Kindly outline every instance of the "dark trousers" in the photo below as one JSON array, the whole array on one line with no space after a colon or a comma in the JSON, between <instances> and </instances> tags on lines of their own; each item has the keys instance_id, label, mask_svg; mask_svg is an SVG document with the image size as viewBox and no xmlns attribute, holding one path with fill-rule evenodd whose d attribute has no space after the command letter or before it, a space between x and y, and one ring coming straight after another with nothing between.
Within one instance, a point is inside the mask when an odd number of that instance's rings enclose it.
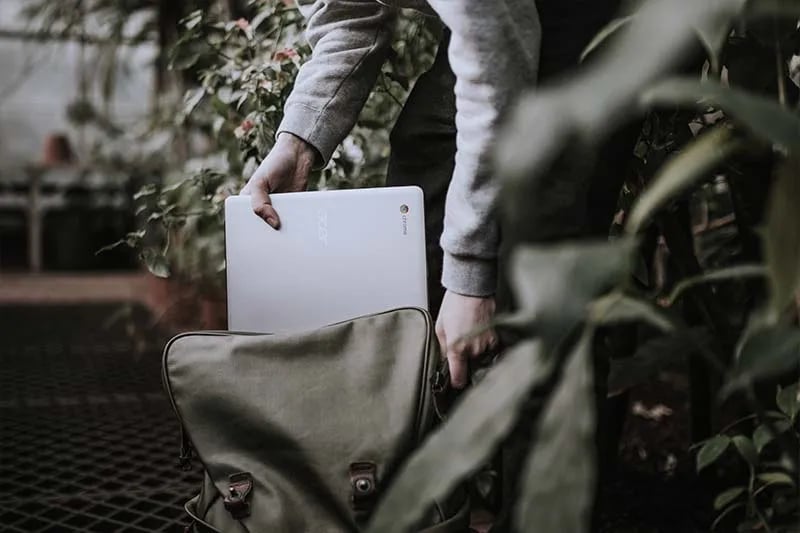
<instances>
[{"instance_id":1,"label":"dark trousers","mask_svg":"<svg viewBox=\"0 0 800 533\"><path fill-rule=\"evenodd\" d=\"M387 184L392 185L419 185L425 192L429 296L431 312L436 317L444 291L441 286L442 253L439 242L443 226L445 196L454 167L456 144L454 77L447 59L447 36L446 32L432 68L418 79L391 134L391 152ZM503 258L510 247L523 242L544 242L567 238L603 237L607 235L640 126L638 122L621 128L606 139L593 152L599 156L593 161L591 170L575 191L574 203L570 213L557 213L554 227L543 231L541 225L519 228L500 228L506 238L501 255L501 278L504 271ZM553 83L578 68L581 53L597 32L615 16L620 6L620 0L537 0L542 32L539 84ZM521 469L529 447L530 426L517 428L504 445L502 471L502 508L494 530L507 530L511 502L516 486L515 477ZM569 168L554 168L542 181L556 183L564 179L576 181ZM604 367L597 361L598 406L602 406L605 395ZM513 307L510 292L501 279L498 300L499 307ZM532 397L529 408L536 411L538 399ZM530 198L531 207L541 203L542 199Z\"/></svg>"}]
</instances>

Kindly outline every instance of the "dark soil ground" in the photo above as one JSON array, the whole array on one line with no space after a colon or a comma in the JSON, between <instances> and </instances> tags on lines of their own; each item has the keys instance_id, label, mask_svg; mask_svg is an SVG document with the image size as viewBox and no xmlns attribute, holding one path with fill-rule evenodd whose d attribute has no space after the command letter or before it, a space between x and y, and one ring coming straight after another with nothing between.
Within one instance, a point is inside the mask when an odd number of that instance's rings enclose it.
<instances>
[{"instance_id":1,"label":"dark soil ground","mask_svg":"<svg viewBox=\"0 0 800 533\"><path fill-rule=\"evenodd\" d=\"M694 456L687 451L690 445L688 384L684 374L677 372L664 372L653 380L630 391L623 433L619 446L618 464L600 488L598 531L620 533L675 533L707 531L711 517L709 513L710 491L695 474Z\"/></svg>"}]
</instances>

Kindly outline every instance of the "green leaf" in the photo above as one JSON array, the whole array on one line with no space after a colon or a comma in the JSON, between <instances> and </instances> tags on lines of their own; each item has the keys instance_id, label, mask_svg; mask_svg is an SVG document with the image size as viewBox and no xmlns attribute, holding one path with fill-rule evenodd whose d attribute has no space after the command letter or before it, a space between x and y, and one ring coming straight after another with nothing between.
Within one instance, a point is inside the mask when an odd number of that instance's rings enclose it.
<instances>
[{"instance_id":1,"label":"green leaf","mask_svg":"<svg viewBox=\"0 0 800 533\"><path fill-rule=\"evenodd\" d=\"M678 298L687 290L701 284L708 283L713 283L723 281L737 281L744 278L757 277L763 277L767 275L766 267L762 265L737 265L735 266L722 268L717 270L710 271L700 275L684 279L677 283L668 297L668 305L673 305Z\"/></svg>"},{"instance_id":2,"label":"green leaf","mask_svg":"<svg viewBox=\"0 0 800 533\"><path fill-rule=\"evenodd\" d=\"M784 108L774 100L737 89L725 87L718 83L709 81L701 82L691 79L672 79L660 83L644 93L641 100L645 106L660 105L692 105L703 109L711 105L722 109L727 115L736 119L747 127L756 135L767 141L781 145L787 149L800 145L800 116Z\"/></svg>"},{"instance_id":3,"label":"green leaf","mask_svg":"<svg viewBox=\"0 0 800 533\"><path fill-rule=\"evenodd\" d=\"M718 515L714 521L711 526L710 531L714 531L726 516L737 509L742 508L746 506L746 502L739 502L733 505L730 505L722 512Z\"/></svg>"},{"instance_id":4,"label":"green leaf","mask_svg":"<svg viewBox=\"0 0 800 533\"><path fill-rule=\"evenodd\" d=\"M760 424L753 433L753 442L756 448L756 451L760 454L766 445L773 441L776 436L772 432L768 426L764 424ZM778 433L782 433L786 431L791 427L791 423L787 420L778 420L773 423L774 428Z\"/></svg>"},{"instance_id":5,"label":"green leaf","mask_svg":"<svg viewBox=\"0 0 800 533\"><path fill-rule=\"evenodd\" d=\"M600 30L590 42L583 51L580 57L580 62L582 62L610 37L618 32L618 30L633 20L633 15L626 16L614 19L608 23L605 27Z\"/></svg>"},{"instance_id":6,"label":"green leaf","mask_svg":"<svg viewBox=\"0 0 800 533\"><path fill-rule=\"evenodd\" d=\"M250 23L250 26L254 32L258 29L265 20L273 14L273 10L270 8L266 9L263 9L254 17Z\"/></svg>"},{"instance_id":7,"label":"green leaf","mask_svg":"<svg viewBox=\"0 0 800 533\"><path fill-rule=\"evenodd\" d=\"M371 520L368 531L374 533L408 532L435 500L445 497L465 477L476 470L492 452L513 426L525 401L533 387L547 378L552 372L551 358L544 357L541 344L536 341L524 341L506 353L476 386L466 392L446 422L431 434L427 440L402 467L380 502Z\"/></svg>"},{"instance_id":8,"label":"green leaf","mask_svg":"<svg viewBox=\"0 0 800 533\"><path fill-rule=\"evenodd\" d=\"M202 10L199 9L192 12L179 22L188 30L195 28L202 20L203 14Z\"/></svg>"},{"instance_id":9,"label":"green leaf","mask_svg":"<svg viewBox=\"0 0 800 533\"><path fill-rule=\"evenodd\" d=\"M698 181L707 177L707 173L713 169L740 148L741 142L734 139L729 129L722 127L718 127L700 136L681 152L667 161L649 186L643 192L634 206L628 219L626 230L629 234L635 234L642 230L644 223L652 217L656 211Z\"/></svg>"},{"instance_id":10,"label":"green leaf","mask_svg":"<svg viewBox=\"0 0 800 533\"><path fill-rule=\"evenodd\" d=\"M766 485L782 484L787 485L796 486L796 481L791 476L786 473L782 472L765 472L757 475L757 479Z\"/></svg>"},{"instance_id":11,"label":"green leaf","mask_svg":"<svg viewBox=\"0 0 800 533\"><path fill-rule=\"evenodd\" d=\"M699 328L679 330L669 335L649 339L640 345L632 357L611 359L608 381L608 388L609 394L618 394L632 387L645 382L654 376L661 370L674 362L683 360L690 354L696 351L698 345L710 344L711 337L705 329Z\"/></svg>"},{"instance_id":12,"label":"green leaf","mask_svg":"<svg viewBox=\"0 0 800 533\"><path fill-rule=\"evenodd\" d=\"M746 488L742 486L736 486L725 490L716 497L714 501L714 509L719 510L723 509L735 500L741 495L745 492Z\"/></svg>"},{"instance_id":13,"label":"green leaf","mask_svg":"<svg viewBox=\"0 0 800 533\"><path fill-rule=\"evenodd\" d=\"M629 270L632 245L632 241L619 240L614 242L529 246L517 247L511 258L511 280L520 310L520 315L530 317L545 341L557 343L576 325L587 317L589 302L623 280Z\"/></svg>"},{"instance_id":14,"label":"green leaf","mask_svg":"<svg viewBox=\"0 0 800 533\"><path fill-rule=\"evenodd\" d=\"M186 185L191 185L189 184L195 185L189 180L183 179L170 185L163 188L161 193L170 193L175 191L181 188Z\"/></svg>"},{"instance_id":15,"label":"green leaf","mask_svg":"<svg viewBox=\"0 0 800 533\"><path fill-rule=\"evenodd\" d=\"M797 383L784 388L779 388L776 398L777 405L781 412L785 414L793 423L797 416L800 406L800 397Z\"/></svg>"},{"instance_id":16,"label":"green leaf","mask_svg":"<svg viewBox=\"0 0 800 533\"><path fill-rule=\"evenodd\" d=\"M716 435L705 442L698 453L696 467L698 472L709 465L716 461L728 447L731 443L731 439L725 435Z\"/></svg>"},{"instance_id":17,"label":"green leaf","mask_svg":"<svg viewBox=\"0 0 800 533\"><path fill-rule=\"evenodd\" d=\"M149 249L142 251L141 258L147 268L155 277L166 278L170 276L169 266L166 257L162 254Z\"/></svg>"},{"instance_id":18,"label":"green leaf","mask_svg":"<svg viewBox=\"0 0 800 533\"><path fill-rule=\"evenodd\" d=\"M675 327L671 320L664 313L647 301L628 296L619 291L615 291L597 299L591 303L590 318L595 325L610 325L634 322L645 322L663 331L672 331Z\"/></svg>"},{"instance_id":19,"label":"green leaf","mask_svg":"<svg viewBox=\"0 0 800 533\"><path fill-rule=\"evenodd\" d=\"M751 439L743 435L735 435L732 438L732 442L739 453L752 467L758 464L758 455Z\"/></svg>"},{"instance_id":20,"label":"green leaf","mask_svg":"<svg viewBox=\"0 0 800 533\"><path fill-rule=\"evenodd\" d=\"M143 186L133 195L133 199L137 200L141 198L154 195L158 192L158 188L155 184L147 184Z\"/></svg>"},{"instance_id":21,"label":"green leaf","mask_svg":"<svg viewBox=\"0 0 800 533\"><path fill-rule=\"evenodd\" d=\"M188 70L198 62L201 56L200 53L189 50L185 50L181 48L176 49L169 66L171 70L181 71Z\"/></svg>"},{"instance_id":22,"label":"green leaf","mask_svg":"<svg viewBox=\"0 0 800 533\"><path fill-rule=\"evenodd\" d=\"M520 498L516 501L515 520L517 531L567 531L577 533L588 530L595 478L595 413L591 352L594 329L587 328L569 356L559 384L547 402L522 476Z\"/></svg>"},{"instance_id":23,"label":"green leaf","mask_svg":"<svg viewBox=\"0 0 800 533\"><path fill-rule=\"evenodd\" d=\"M778 169L775 180L771 188L766 217L765 248L766 263L770 274L770 309L775 316L779 316L793 299L800 289L800 210L797 205L800 201L800 152L791 155Z\"/></svg>"},{"instance_id":24,"label":"green leaf","mask_svg":"<svg viewBox=\"0 0 800 533\"><path fill-rule=\"evenodd\" d=\"M202 100L205 95L205 89L201 87L188 92L187 92L184 98L184 106L182 111L184 115L190 115L194 111L197 106Z\"/></svg>"}]
</instances>

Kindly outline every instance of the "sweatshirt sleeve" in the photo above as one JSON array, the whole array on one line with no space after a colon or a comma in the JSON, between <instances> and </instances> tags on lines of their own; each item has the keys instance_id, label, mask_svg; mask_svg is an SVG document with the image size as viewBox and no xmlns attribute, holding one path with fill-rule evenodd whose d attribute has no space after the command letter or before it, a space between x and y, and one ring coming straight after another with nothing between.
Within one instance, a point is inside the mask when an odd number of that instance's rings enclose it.
<instances>
[{"instance_id":1,"label":"sweatshirt sleeve","mask_svg":"<svg viewBox=\"0 0 800 533\"><path fill-rule=\"evenodd\" d=\"M303 139L314 147L321 156L323 164L329 160L335 149L352 129L362 108L374 85L382 65L388 54L396 9L382 5L374 0L298 0L298 6L307 20L306 36L312 48L311 58L301 66L292 92L285 106L283 119L277 131L291 133Z\"/></svg>"},{"instance_id":2,"label":"sweatshirt sleeve","mask_svg":"<svg viewBox=\"0 0 800 533\"><path fill-rule=\"evenodd\" d=\"M441 239L444 256L442 284L450 291L469 296L488 296L495 293L497 281L497 259L500 235L498 223L494 210L500 185L491 172L491 160L501 118L522 90L533 85L537 77L541 30L534 0L428 0L452 34L448 54L455 75L457 146L455 170L446 198L444 229Z\"/></svg>"}]
</instances>

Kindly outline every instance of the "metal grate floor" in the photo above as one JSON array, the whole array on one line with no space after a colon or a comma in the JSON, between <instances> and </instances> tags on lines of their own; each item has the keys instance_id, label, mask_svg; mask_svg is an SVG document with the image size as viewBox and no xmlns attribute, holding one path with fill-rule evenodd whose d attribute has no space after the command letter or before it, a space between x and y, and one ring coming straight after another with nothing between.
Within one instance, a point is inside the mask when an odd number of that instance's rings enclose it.
<instances>
[{"instance_id":1,"label":"metal grate floor","mask_svg":"<svg viewBox=\"0 0 800 533\"><path fill-rule=\"evenodd\" d=\"M119 314L120 305L96 305L60 307L0 307L0 488L0 531L17 532L181 532L185 524L182 505L199 488L200 472L185 472L177 467L178 439L177 424L160 382L160 351L164 339L147 332L148 314L138 307ZM116 312L120 320L107 320Z\"/></svg>"}]
</instances>

